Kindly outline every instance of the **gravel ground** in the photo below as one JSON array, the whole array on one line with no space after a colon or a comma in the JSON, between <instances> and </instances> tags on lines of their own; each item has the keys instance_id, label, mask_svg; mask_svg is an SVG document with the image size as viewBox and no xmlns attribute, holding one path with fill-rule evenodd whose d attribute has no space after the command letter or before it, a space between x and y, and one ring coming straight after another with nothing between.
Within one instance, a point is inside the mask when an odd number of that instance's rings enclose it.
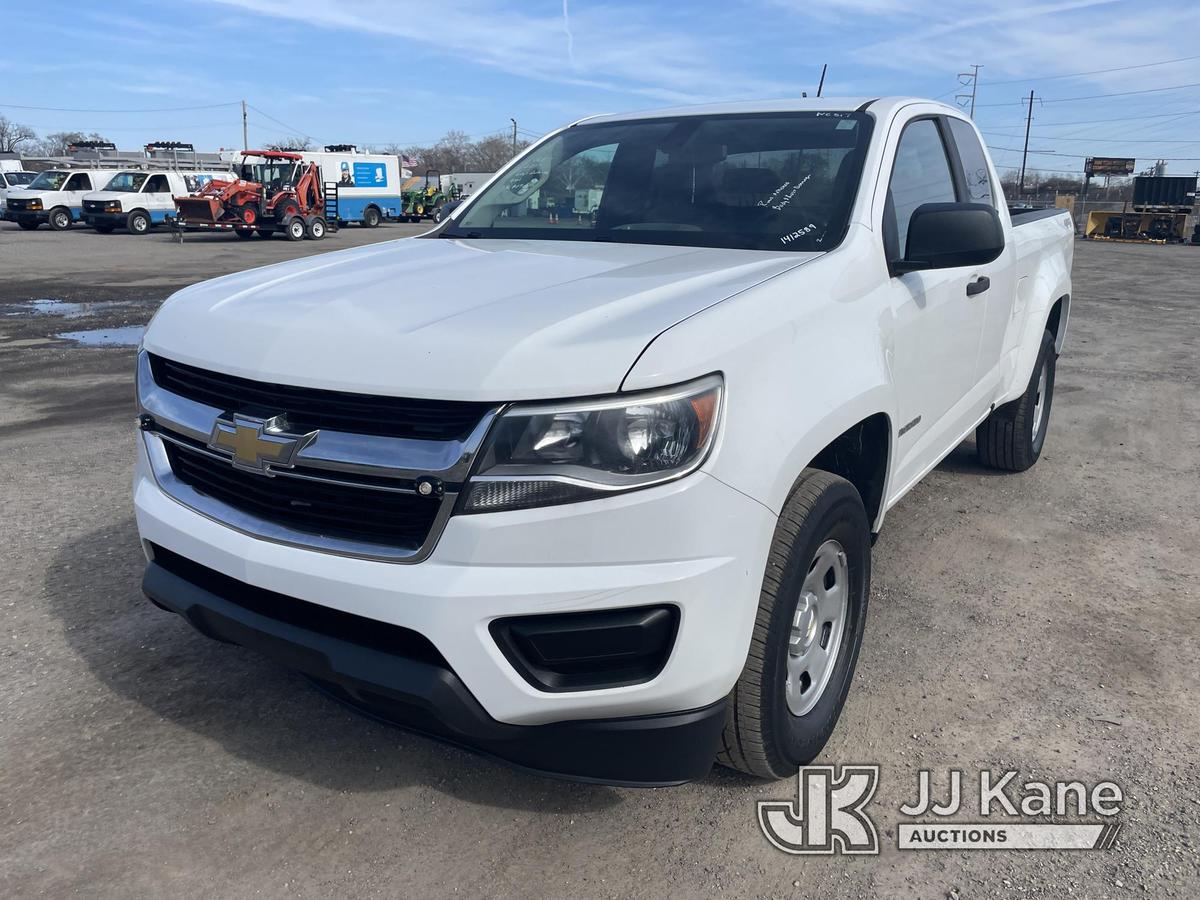
<instances>
[{"instance_id":1,"label":"gravel ground","mask_svg":"<svg viewBox=\"0 0 1200 900\"><path fill-rule=\"evenodd\" d=\"M1076 297L1046 451L1035 469L1018 476L979 469L968 441L894 509L876 548L872 608L855 688L823 761L883 766L873 809L884 841L880 857L788 857L771 848L756 827L755 801L795 795L795 780L761 783L718 768L701 782L677 789L637 790L561 783L514 772L476 756L360 718L315 692L298 676L237 648L209 641L144 600L138 588L142 565L127 494L132 461L132 348L86 348L52 336L60 332L142 325L169 291L203 277L298 255L415 233L417 228L348 229L321 244L203 237L178 246L164 236L27 233L0 224L0 560L0 684L0 893L9 896L440 896L682 896L1193 897L1200 893L1200 695L1194 690L1200 646L1200 391L1200 248L1082 244L1077 248ZM1021 778L1115 780L1127 793L1119 841L1105 852L899 852L894 833L921 767L933 768L942 787L948 768L1018 770ZM84 306L30 305L42 297Z\"/></svg>"}]
</instances>

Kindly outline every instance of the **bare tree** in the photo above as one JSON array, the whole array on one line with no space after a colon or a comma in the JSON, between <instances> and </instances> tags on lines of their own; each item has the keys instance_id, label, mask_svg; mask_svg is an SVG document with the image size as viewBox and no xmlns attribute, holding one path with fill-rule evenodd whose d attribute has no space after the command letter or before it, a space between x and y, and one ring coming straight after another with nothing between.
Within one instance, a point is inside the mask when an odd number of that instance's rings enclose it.
<instances>
[{"instance_id":1,"label":"bare tree","mask_svg":"<svg viewBox=\"0 0 1200 900\"><path fill-rule=\"evenodd\" d=\"M50 134L36 144L36 151L45 156L62 156L68 154L70 147L84 141L94 141L99 142L107 140L100 134L95 132L89 133L69 131Z\"/></svg>"},{"instance_id":2,"label":"bare tree","mask_svg":"<svg viewBox=\"0 0 1200 900\"><path fill-rule=\"evenodd\" d=\"M33 129L27 126L12 122L4 116L0 116L0 152L17 152L23 144L35 141L37 136Z\"/></svg>"},{"instance_id":3,"label":"bare tree","mask_svg":"<svg viewBox=\"0 0 1200 900\"><path fill-rule=\"evenodd\" d=\"M313 144L310 138L304 137L290 137L285 139L267 144L265 149L277 151L288 151L295 152L313 150Z\"/></svg>"},{"instance_id":4,"label":"bare tree","mask_svg":"<svg viewBox=\"0 0 1200 900\"><path fill-rule=\"evenodd\" d=\"M494 135L473 143L465 132L455 130L447 133L433 146L409 146L401 148L396 144L387 145L384 152L391 152L417 161L416 168L422 171L432 169L443 173L480 172L494 172L510 160L512 153L512 142L504 136ZM528 141L519 141L518 152L528 146Z\"/></svg>"}]
</instances>

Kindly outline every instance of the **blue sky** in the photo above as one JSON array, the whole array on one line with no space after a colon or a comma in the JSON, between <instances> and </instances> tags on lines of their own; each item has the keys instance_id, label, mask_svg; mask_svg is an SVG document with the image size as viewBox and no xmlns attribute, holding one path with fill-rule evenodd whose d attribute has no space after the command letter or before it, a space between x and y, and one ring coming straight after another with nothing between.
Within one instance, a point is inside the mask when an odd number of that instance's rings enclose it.
<instances>
[{"instance_id":1,"label":"blue sky","mask_svg":"<svg viewBox=\"0 0 1200 900\"><path fill-rule=\"evenodd\" d=\"M954 101L959 73L981 63L977 120L993 148L1021 147L1027 92L1036 90L1032 149L1030 168L1079 172L1085 155L1137 156L1140 168L1164 156L1175 175L1200 169L1200 6L1192 0L1016 0L986 3L937 0L782 0L613 3L594 0L479 0L416 2L397 0L116 0L42 5L4 2L7 38L0 66L6 88L0 113L45 133L63 130L99 131L125 148L173 138L207 149L241 146L240 99L250 102L250 143L258 144L300 133L320 142L428 144L452 128L476 137L506 131L513 116L527 138L584 115L721 99L794 96L815 90L822 63L829 63L826 96L923 95ZM1001 167L1018 165L1021 153L999 148L994 153ZM21 109L12 105L80 110Z\"/></svg>"}]
</instances>

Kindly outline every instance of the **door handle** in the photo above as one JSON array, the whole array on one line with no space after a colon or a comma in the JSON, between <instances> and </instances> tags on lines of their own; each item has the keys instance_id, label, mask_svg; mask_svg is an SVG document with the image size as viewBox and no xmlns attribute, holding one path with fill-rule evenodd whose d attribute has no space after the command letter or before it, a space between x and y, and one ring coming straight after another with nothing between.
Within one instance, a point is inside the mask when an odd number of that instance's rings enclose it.
<instances>
[{"instance_id":1,"label":"door handle","mask_svg":"<svg viewBox=\"0 0 1200 900\"><path fill-rule=\"evenodd\" d=\"M990 288L990 279L986 276L981 276L966 286L966 294L968 297L975 296L984 292Z\"/></svg>"}]
</instances>

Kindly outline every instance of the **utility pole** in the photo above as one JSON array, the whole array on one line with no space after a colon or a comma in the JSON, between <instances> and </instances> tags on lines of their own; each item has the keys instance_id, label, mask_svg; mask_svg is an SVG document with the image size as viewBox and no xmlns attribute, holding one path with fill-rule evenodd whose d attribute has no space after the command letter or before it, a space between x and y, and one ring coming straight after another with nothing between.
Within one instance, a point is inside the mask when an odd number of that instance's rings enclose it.
<instances>
[{"instance_id":1,"label":"utility pole","mask_svg":"<svg viewBox=\"0 0 1200 900\"><path fill-rule=\"evenodd\" d=\"M241 100L242 114L243 136L243 149L248 151L248 137L247 114L247 105L245 100Z\"/></svg>"},{"instance_id":2,"label":"utility pole","mask_svg":"<svg viewBox=\"0 0 1200 900\"><path fill-rule=\"evenodd\" d=\"M517 122L515 118L509 118L512 123L512 157L517 156L517 142L518 138L517 134L518 130Z\"/></svg>"},{"instance_id":3,"label":"utility pole","mask_svg":"<svg viewBox=\"0 0 1200 900\"><path fill-rule=\"evenodd\" d=\"M1025 138L1020 177L1019 194L1023 194L1025 187L1025 179L1032 114L1033 105L1035 97L1034 91L1032 89L1029 96Z\"/></svg>"},{"instance_id":4,"label":"utility pole","mask_svg":"<svg viewBox=\"0 0 1200 900\"><path fill-rule=\"evenodd\" d=\"M827 64L823 64L822 71L816 95L819 99L822 95L823 87L827 70Z\"/></svg>"},{"instance_id":5,"label":"utility pole","mask_svg":"<svg viewBox=\"0 0 1200 900\"><path fill-rule=\"evenodd\" d=\"M969 73L959 73L960 84L965 87L969 83L971 88L971 93L968 95L964 93L956 95L956 100L960 105L965 105L969 99L969 115L973 120L977 92L978 76L978 72L982 65L974 64L971 67L973 71ZM962 79L970 79L969 82Z\"/></svg>"}]
</instances>

